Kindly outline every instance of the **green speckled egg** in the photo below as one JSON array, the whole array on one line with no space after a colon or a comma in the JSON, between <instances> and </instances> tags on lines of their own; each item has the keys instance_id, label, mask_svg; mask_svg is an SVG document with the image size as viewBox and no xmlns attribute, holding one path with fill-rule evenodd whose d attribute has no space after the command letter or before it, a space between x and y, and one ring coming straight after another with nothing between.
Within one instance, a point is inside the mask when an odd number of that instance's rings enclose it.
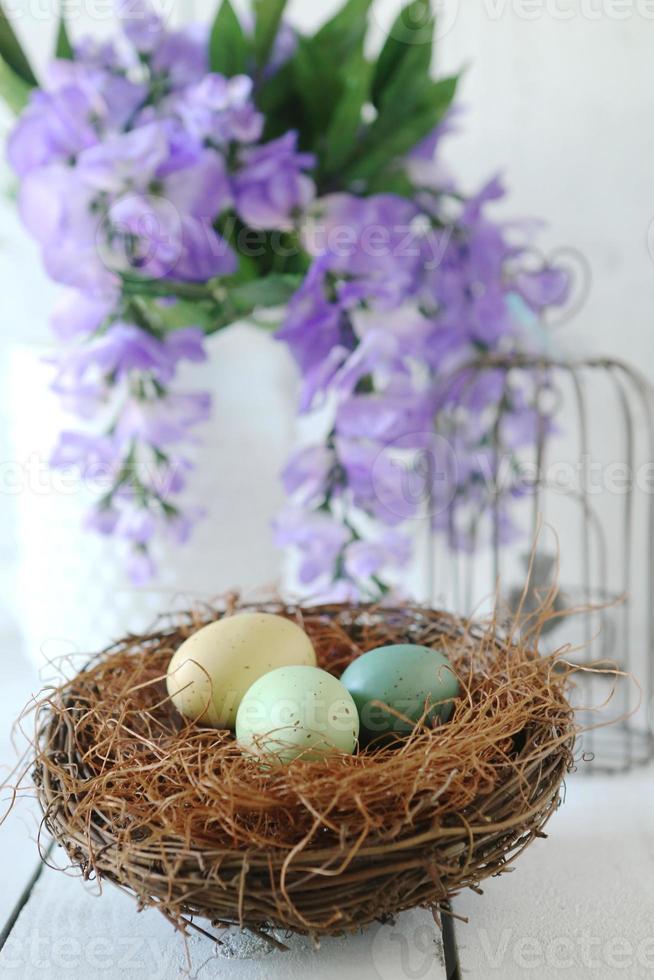
<instances>
[{"instance_id":1,"label":"green speckled egg","mask_svg":"<svg viewBox=\"0 0 654 980\"><path fill-rule=\"evenodd\" d=\"M435 706L428 716L428 722L434 723L439 716L444 721L449 718L453 707L451 700L459 695L459 682L447 659L442 653L423 646L403 644L379 648L362 655L349 666L341 677L341 682L351 694L359 713L362 737L367 741L384 736L409 733L431 703ZM413 721L411 725L374 702L388 706Z\"/></svg>"},{"instance_id":2,"label":"green speckled egg","mask_svg":"<svg viewBox=\"0 0 654 980\"><path fill-rule=\"evenodd\" d=\"M338 679L317 667L307 666L287 666L271 671L260 678L249 688L241 702L236 719L236 735L238 743L246 754L262 757L270 764L289 763L298 758L308 761L316 761L335 751L353 754L359 734L359 721L356 706L351 696Z\"/></svg>"}]
</instances>

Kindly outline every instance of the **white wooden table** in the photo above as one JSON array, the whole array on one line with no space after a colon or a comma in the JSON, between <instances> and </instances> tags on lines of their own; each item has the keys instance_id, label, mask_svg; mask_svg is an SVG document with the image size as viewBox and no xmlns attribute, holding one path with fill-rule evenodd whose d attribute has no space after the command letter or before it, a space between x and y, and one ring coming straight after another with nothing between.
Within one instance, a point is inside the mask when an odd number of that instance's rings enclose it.
<instances>
[{"instance_id":1,"label":"white wooden table","mask_svg":"<svg viewBox=\"0 0 654 980\"><path fill-rule=\"evenodd\" d=\"M23 805L0 829L0 976L5 980L92 980L99 978L127 980L164 980L185 975L240 980L438 980L460 976L471 980L539 978L591 978L595 980L654 977L654 773L646 769L621 778L572 776L568 784L566 803L549 824L550 839L536 842L517 863L514 873L486 883L483 897L467 892L454 902L454 913L470 921L452 920L444 942L429 913L420 911L401 916L395 925L374 927L348 939L324 941L317 952L304 940L295 940L289 953L271 952L258 942L231 933L220 948L198 934L189 939L190 968L184 942L155 910L137 914L132 900L108 884L98 897L98 886L39 866L33 839L37 816ZM28 667L15 657L7 685L0 692L0 762L10 758L6 735L12 717L39 683Z\"/></svg>"}]
</instances>

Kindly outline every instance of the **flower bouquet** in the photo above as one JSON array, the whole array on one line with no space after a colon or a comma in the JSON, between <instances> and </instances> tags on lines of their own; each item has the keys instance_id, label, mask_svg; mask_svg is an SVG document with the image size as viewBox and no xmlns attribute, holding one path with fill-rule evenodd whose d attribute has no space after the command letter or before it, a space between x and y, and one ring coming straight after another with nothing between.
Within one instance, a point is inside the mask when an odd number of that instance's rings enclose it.
<instances>
[{"instance_id":1,"label":"flower bouquet","mask_svg":"<svg viewBox=\"0 0 654 980\"><path fill-rule=\"evenodd\" d=\"M488 213L505 192L498 178L467 195L439 163L440 142L453 126L457 77L433 79L434 17L426 0L412 0L389 28L381 50L371 58L366 41L371 0L351 0L313 36L302 35L284 19L285 0L255 0L249 18L240 20L228 0L221 2L213 23L172 29L143 0L124 0L116 9L121 28L114 41L72 40L62 19L54 58L38 80L5 15L0 18L0 91L19 116L7 143L23 222L40 246L47 274L64 287L51 321L60 347L53 387L83 422L62 434L51 465L104 471L109 482L87 522L95 531L124 541L131 576L141 583L156 573L148 545L160 533L184 542L204 512L186 496L191 472L189 448L212 409L212 393L177 389L179 364L205 359L205 336L252 318L289 348L301 377L298 413L314 417L311 439L300 446L282 471L289 502L274 523L279 544L297 549L299 581L313 592L347 599L376 598L390 587L394 569L411 561L413 520L425 514L454 548L470 547L491 508L499 508L483 477L487 463L536 442L539 417L526 386L507 380L506 372L475 366L541 350L540 319L549 308L565 301L568 279L563 271L537 260L525 226L500 223ZM500 501L499 532L511 534L510 492ZM415 473L401 463L408 458L422 460Z\"/></svg>"}]
</instances>

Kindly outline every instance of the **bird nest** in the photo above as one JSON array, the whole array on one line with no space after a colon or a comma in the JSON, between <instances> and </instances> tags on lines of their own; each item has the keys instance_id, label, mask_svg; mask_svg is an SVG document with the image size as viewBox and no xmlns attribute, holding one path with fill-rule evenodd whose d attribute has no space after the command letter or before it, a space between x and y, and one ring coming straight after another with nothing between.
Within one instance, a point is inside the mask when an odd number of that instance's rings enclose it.
<instances>
[{"instance_id":1,"label":"bird nest","mask_svg":"<svg viewBox=\"0 0 654 980\"><path fill-rule=\"evenodd\" d=\"M501 871L537 836L559 804L562 781L573 764L574 720L565 693L569 670L554 658L541 658L530 645L504 637L493 627L470 623L430 609L332 605L307 608L266 602L255 608L295 619L315 644L319 665L337 676L361 653L386 644L409 642L445 651L460 679L462 692L450 721L434 728L418 725L411 735L391 745L368 747L353 755L334 754L325 762L302 761L266 770L241 754L232 734L184 721L166 697L165 676L168 662L180 643L198 628L238 608L235 600L226 610L187 613L165 621L151 635L128 637L94 659L87 668L37 702L32 769L46 827L85 876L112 881L137 897L140 907L156 907L183 930L206 918L217 928L236 925L267 936L278 930L318 936L348 932L413 907L431 907Z\"/></svg>"}]
</instances>

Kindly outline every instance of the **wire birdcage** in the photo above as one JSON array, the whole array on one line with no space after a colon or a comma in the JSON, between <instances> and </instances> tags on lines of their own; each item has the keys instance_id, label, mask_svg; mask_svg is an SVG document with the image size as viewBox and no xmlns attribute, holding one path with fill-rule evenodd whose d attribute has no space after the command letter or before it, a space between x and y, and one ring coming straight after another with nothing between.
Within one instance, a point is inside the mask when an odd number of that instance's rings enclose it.
<instances>
[{"instance_id":1,"label":"wire birdcage","mask_svg":"<svg viewBox=\"0 0 654 980\"><path fill-rule=\"evenodd\" d=\"M580 721L587 729L580 741L580 752L593 761L587 772L627 771L654 758L654 734L651 715L654 705L654 395L647 381L626 363L605 358L570 362L547 357L527 358L482 359L456 375L465 404L465 389L492 371L505 387L493 410L496 416L487 426L486 461L491 467L482 491L471 499L449 501L446 527L435 528L431 475L427 538L424 557L425 599L466 614L488 611L498 602L509 619L521 605L521 615L528 621L548 592L557 617L548 622L540 643L546 649L568 648L566 658L579 665L574 696ZM531 433L520 448L507 453L502 434L514 391L521 391L523 416L530 419ZM457 541L457 513L467 508L466 546ZM442 434L456 449L457 419L449 417ZM517 528L507 536L507 513Z\"/></svg>"}]
</instances>

